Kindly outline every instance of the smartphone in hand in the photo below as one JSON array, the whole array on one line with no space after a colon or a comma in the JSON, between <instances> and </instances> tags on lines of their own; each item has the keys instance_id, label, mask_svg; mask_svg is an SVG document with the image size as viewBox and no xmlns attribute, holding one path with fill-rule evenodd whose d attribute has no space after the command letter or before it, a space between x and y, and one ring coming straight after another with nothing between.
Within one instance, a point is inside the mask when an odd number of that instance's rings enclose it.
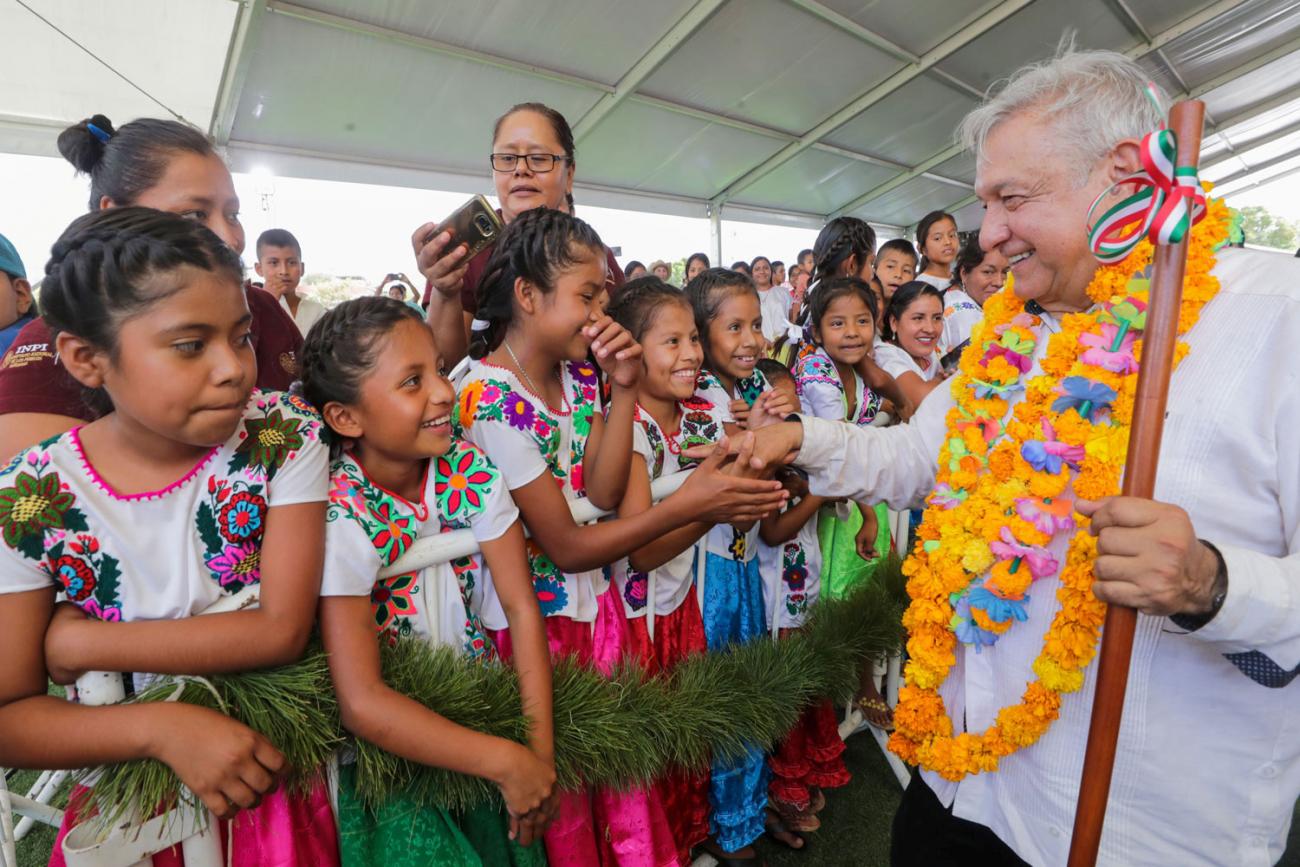
<instances>
[{"instance_id":1,"label":"smartphone in hand","mask_svg":"<svg viewBox=\"0 0 1300 867\"><path fill-rule=\"evenodd\" d=\"M501 219L483 195L476 195L435 228L432 237L436 237L445 232L450 232L452 238L444 251L449 252L463 244L469 249L466 259L473 257L496 241L505 226Z\"/></svg>"}]
</instances>

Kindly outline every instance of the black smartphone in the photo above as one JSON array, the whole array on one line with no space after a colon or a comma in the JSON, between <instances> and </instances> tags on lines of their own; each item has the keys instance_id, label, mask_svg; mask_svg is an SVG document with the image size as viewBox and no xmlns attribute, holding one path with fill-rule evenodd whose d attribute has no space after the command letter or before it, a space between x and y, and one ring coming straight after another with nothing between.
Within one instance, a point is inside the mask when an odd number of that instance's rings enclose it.
<instances>
[{"instance_id":1,"label":"black smartphone","mask_svg":"<svg viewBox=\"0 0 1300 867\"><path fill-rule=\"evenodd\" d=\"M941 358L941 367L945 375L951 375L956 369L963 351L970 343L969 338L951 350Z\"/></svg>"},{"instance_id":2,"label":"black smartphone","mask_svg":"<svg viewBox=\"0 0 1300 867\"><path fill-rule=\"evenodd\" d=\"M451 239L447 248L448 253L464 243L468 248L467 259L473 257L496 241L505 226L501 219L483 195L476 195L435 228L432 237L436 237L444 232L451 232Z\"/></svg>"}]
</instances>

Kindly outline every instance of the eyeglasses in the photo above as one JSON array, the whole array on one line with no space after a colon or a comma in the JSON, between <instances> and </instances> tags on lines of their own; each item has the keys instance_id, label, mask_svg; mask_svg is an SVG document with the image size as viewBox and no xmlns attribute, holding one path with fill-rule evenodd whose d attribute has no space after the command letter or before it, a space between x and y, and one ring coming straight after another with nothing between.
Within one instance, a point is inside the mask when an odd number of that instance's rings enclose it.
<instances>
[{"instance_id":1,"label":"eyeglasses","mask_svg":"<svg viewBox=\"0 0 1300 867\"><path fill-rule=\"evenodd\" d=\"M511 172L515 170L521 156L525 159L529 170L535 173L546 173L553 170L557 162L563 162L568 160L568 156L545 153L531 153L524 155L509 153L492 153L490 157L492 168L498 172Z\"/></svg>"}]
</instances>

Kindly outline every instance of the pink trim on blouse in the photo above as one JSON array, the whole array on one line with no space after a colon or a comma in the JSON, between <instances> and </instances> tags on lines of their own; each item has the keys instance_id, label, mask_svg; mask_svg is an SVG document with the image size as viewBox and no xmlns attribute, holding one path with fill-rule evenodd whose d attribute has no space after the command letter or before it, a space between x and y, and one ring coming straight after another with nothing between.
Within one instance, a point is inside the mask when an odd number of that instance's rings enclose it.
<instances>
[{"instance_id":1,"label":"pink trim on blouse","mask_svg":"<svg viewBox=\"0 0 1300 867\"><path fill-rule=\"evenodd\" d=\"M113 499L126 502L160 498L186 485L206 467L220 450L221 446L215 446L197 462L195 466L179 479L160 490L128 494L121 493L102 477L93 466L85 453L80 437L81 425L70 430L70 441L86 474L96 486Z\"/></svg>"},{"instance_id":2,"label":"pink trim on blouse","mask_svg":"<svg viewBox=\"0 0 1300 867\"><path fill-rule=\"evenodd\" d=\"M410 500L398 493L388 489L374 479L354 453L346 452L348 456L358 468L364 477L373 485L381 491L411 508L418 520L425 522L429 520L429 510L425 500L430 470L434 458L426 459L420 482L421 498L418 503Z\"/></svg>"},{"instance_id":3,"label":"pink trim on blouse","mask_svg":"<svg viewBox=\"0 0 1300 867\"><path fill-rule=\"evenodd\" d=\"M493 368L501 371L511 377L518 386L520 390L534 398L549 412L557 416L566 417L571 415L572 410L567 393L567 387L563 377L563 371L561 367L560 380L562 395L562 407L558 408L551 406L544 396L538 394L526 385L522 377L509 368L487 361L483 360L479 362L481 366Z\"/></svg>"}]
</instances>

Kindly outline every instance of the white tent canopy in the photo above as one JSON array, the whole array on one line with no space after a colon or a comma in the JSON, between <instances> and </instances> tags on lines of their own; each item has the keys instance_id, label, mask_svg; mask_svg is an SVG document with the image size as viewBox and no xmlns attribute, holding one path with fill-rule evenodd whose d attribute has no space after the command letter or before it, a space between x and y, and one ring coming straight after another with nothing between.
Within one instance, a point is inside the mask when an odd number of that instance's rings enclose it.
<instances>
[{"instance_id":1,"label":"white tent canopy","mask_svg":"<svg viewBox=\"0 0 1300 867\"><path fill-rule=\"evenodd\" d=\"M52 155L58 130L98 111L121 123L135 116L177 114L212 133L239 171L262 165L280 175L472 192L488 189L486 158L493 120L514 102L542 101L564 112L577 131L579 202L606 207L816 227L829 216L847 213L889 227L904 227L934 207L957 211L963 229L977 224L972 159L952 143L954 126L991 84L1025 62L1050 56L1065 30L1073 30L1080 47L1107 47L1135 56L1170 93L1203 98L1209 108L1201 174L1229 191L1300 169L1300 8L1298 0L826 0L467 0L300 0L8 0L0 4L0 151Z\"/></svg>"}]
</instances>

